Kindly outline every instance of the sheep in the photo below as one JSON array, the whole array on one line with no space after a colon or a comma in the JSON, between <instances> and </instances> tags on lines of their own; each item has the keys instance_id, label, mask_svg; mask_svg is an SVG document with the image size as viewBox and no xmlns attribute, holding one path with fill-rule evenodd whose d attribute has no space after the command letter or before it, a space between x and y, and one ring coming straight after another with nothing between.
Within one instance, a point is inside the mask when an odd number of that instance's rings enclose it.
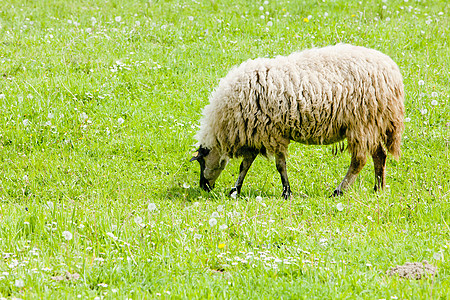
<instances>
[{"instance_id":1,"label":"sheep","mask_svg":"<svg viewBox=\"0 0 450 300\"><path fill-rule=\"evenodd\" d=\"M331 196L340 196L354 181L366 162L367 152L373 157L375 177L375 191L385 188L385 171L387 152L391 153L397 161L400 156L401 137L404 127L404 89L402 76L398 67L390 57L376 50L347 44L338 45L310 49L284 56L248 60L231 70L220 82L217 88L212 92L209 105L204 107L199 130L195 136L199 147L190 161L198 161L200 165L200 187L207 191L214 189L216 180L231 158L242 158L238 177L229 194L240 193L245 176L258 154L275 158L276 167L280 175L283 188L282 197L289 198L291 193L286 167L286 159L289 142L294 141L309 145L329 145L347 140L347 149L351 155L351 163L343 180L336 188Z\"/></svg>"}]
</instances>

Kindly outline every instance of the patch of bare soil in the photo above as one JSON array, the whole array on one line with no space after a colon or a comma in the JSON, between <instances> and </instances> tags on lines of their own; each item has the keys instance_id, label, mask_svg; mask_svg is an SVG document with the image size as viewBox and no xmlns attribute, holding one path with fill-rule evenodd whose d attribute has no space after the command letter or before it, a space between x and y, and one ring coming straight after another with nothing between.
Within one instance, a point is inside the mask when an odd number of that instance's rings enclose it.
<instances>
[{"instance_id":1,"label":"patch of bare soil","mask_svg":"<svg viewBox=\"0 0 450 300\"><path fill-rule=\"evenodd\" d=\"M421 262L407 262L403 265L390 268L387 272L387 275L392 276L398 275L400 278L413 279L421 279L429 277L433 277L436 274L437 268L426 261Z\"/></svg>"}]
</instances>

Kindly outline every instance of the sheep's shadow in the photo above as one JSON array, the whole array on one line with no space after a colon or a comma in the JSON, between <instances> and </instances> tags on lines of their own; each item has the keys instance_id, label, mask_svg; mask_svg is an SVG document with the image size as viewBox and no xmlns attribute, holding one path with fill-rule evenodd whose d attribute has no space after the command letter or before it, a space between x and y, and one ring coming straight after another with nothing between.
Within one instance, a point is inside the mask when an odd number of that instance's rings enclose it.
<instances>
[{"instance_id":1,"label":"sheep's shadow","mask_svg":"<svg viewBox=\"0 0 450 300\"><path fill-rule=\"evenodd\" d=\"M169 200L173 202L185 203L191 203L200 201L211 201L215 202L220 201L247 201L252 198L259 196L266 198L272 198L281 197L281 194L263 191L259 189L255 188L250 188L243 191L236 197L232 197L228 194L232 187L227 187L217 188L210 192L206 192L197 186L193 186L186 188L175 185L169 187L161 192L159 196L160 198Z\"/></svg>"}]
</instances>

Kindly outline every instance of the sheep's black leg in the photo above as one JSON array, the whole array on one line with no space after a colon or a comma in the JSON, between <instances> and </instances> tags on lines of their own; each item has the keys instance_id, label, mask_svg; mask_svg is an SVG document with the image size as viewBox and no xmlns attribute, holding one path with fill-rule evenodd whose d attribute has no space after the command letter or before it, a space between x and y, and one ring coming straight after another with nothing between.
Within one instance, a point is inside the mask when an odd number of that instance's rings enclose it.
<instances>
[{"instance_id":1,"label":"sheep's black leg","mask_svg":"<svg viewBox=\"0 0 450 300\"><path fill-rule=\"evenodd\" d=\"M276 155L276 167L281 176L282 186L283 184L283 190L282 197L284 197L284 199L288 199L291 195L291 191L287 174L286 164L285 155L282 153L280 153Z\"/></svg>"},{"instance_id":2,"label":"sheep's black leg","mask_svg":"<svg viewBox=\"0 0 450 300\"><path fill-rule=\"evenodd\" d=\"M237 192L237 194L240 194L241 188L243 184L244 179L250 167L257 156L259 154L255 153L251 153L244 155L244 157L242 163L241 161L239 175L234 187L230 190L229 195L234 194L232 193Z\"/></svg>"},{"instance_id":3,"label":"sheep's black leg","mask_svg":"<svg viewBox=\"0 0 450 300\"><path fill-rule=\"evenodd\" d=\"M356 178L359 173L364 166L366 162L366 156L357 156L353 154L351 159L351 163L349 167L348 171L343 180L335 190L332 196L334 197L343 195L343 191L347 189L350 185L352 185Z\"/></svg>"},{"instance_id":4,"label":"sheep's black leg","mask_svg":"<svg viewBox=\"0 0 450 300\"><path fill-rule=\"evenodd\" d=\"M374 190L377 191L384 189L385 185L385 175L386 157L387 157L385 149L383 148L381 144L380 144L372 155L373 160L374 164L375 179L375 183Z\"/></svg>"}]
</instances>

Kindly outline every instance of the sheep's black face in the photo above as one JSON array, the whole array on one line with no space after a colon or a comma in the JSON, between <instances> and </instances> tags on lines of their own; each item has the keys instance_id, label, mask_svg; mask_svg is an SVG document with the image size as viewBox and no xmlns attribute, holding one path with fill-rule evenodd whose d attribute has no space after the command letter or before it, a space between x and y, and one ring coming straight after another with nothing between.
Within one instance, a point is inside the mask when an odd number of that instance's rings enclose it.
<instances>
[{"instance_id":1,"label":"sheep's black face","mask_svg":"<svg viewBox=\"0 0 450 300\"><path fill-rule=\"evenodd\" d=\"M204 190L209 192L214 188L215 182L227 164L228 160L220 156L218 151L214 149L212 150L200 146L200 147L191 159L190 161L198 160L200 167L200 187Z\"/></svg>"}]
</instances>

